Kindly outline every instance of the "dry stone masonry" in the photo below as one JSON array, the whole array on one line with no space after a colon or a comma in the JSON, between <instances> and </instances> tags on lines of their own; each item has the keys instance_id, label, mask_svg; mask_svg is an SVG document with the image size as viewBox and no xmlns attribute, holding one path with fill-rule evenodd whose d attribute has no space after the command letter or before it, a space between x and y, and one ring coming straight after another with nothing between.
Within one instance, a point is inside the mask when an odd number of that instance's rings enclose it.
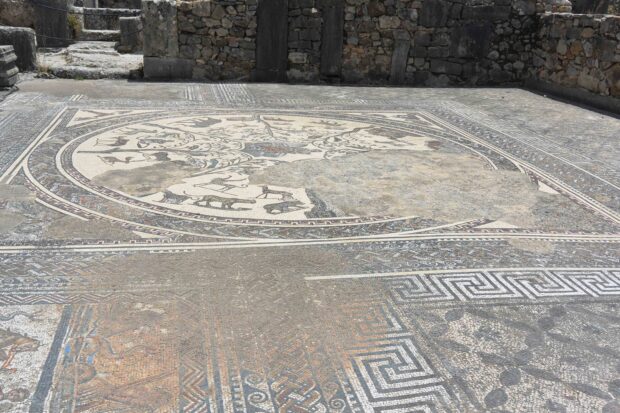
<instances>
[{"instance_id":1,"label":"dry stone masonry","mask_svg":"<svg viewBox=\"0 0 620 413\"><path fill-rule=\"evenodd\" d=\"M261 77L266 68L255 69L260 65L260 31L258 7L272 8L269 14L286 13L286 30L274 32L274 22L265 17L266 39L273 41L285 39L286 53L268 52L265 61L285 58L285 62L272 62L286 67L286 80L300 82L314 82L327 79L353 83L360 82L435 85L463 84L468 85L514 82L522 80L531 56L538 4L533 0L495 0L479 1L447 0L297 0L271 2L252 0L204 0L175 2L159 0L147 0L144 5L146 56L177 60L181 66L192 68L183 72L193 79L222 80L269 80ZM278 9L277 3L284 3L285 10ZM162 45L166 42L170 43L162 50Z\"/></svg>"},{"instance_id":2,"label":"dry stone masonry","mask_svg":"<svg viewBox=\"0 0 620 413\"><path fill-rule=\"evenodd\" d=\"M620 97L620 16L604 16L557 14L546 14L541 17L541 22L538 45L533 55L532 66L532 77L541 81L572 88L580 88L598 95Z\"/></svg>"},{"instance_id":3,"label":"dry stone masonry","mask_svg":"<svg viewBox=\"0 0 620 413\"><path fill-rule=\"evenodd\" d=\"M145 76L153 78L189 78L197 80L210 80L368 83L430 86L524 84L553 86L557 89L576 90L598 96L618 97L620 70L619 43L619 15L572 15L570 0L183 0L144 0L145 38Z\"/></svg>"},{"instance_id":4,"label":"dry stone masonry","mask_svg":"<svg viewBox=\"0 0 620 413\"><path fill-rule=\"evenodd\" d=\"M404 83L434 86L443 86L451 84L482 84L512 82L521 78L531 47L531 36L535 10L534 3L505 0L483 3L470 3L459 1L425 0L367 1L347 0L345 19L346 42L344 49L343 78L348 81L363 81L367 79L383 82L388 80L394 74L391 69L396 63L405 68ZM403 50L401 63L394 55L399 48Z\"/></svg>"},{"instance_id":5,"label":"dry stone masonry","mask_svg":"<svg viewBox=\"0 0 620 413\"><path fill-rule=\"evenodd\" d=\"M224 80L237 79L247 79L255 64L256 15L257 1L230 0L217 2L203 1L182 1L177 4L179 55L182 59L190 60L193 65L192 77L198 79Z\"/></svg>"},{"instance_id":6,"label":"dry stone masonry","mask_svg":"<svg viewBox=\"0 0 620 413\"><path fill-rule=\"evenodd\" d=\"M144 52L144 74L146 79L190 79L202 81L268 81L312 83L322 82L438 86L521 85L550 86L602 96L618 97L620 70L620 16L607 15L573 14L571 0L45 0L46 7L36 7L33 19L40 47L67 45L63 39L74 37L80 40L118 40L118 50L124 53ZM23 41L0 39L14 46L18 56L18 66L23 70L32 70L34 52L20 46ZM605 9L614 12L619 0L609 0ZM578 0L573 0L578 10L591 10ZM0 18L18 21L11 14L3 13ZM13 4L17 0L0 0L0 4ZM78 18L77 32L71 20ZM31 37L32 32L19 33Z\"/></svg>"},{"instance_id":7,"label":"dry stone masonry","mask_svg":"<svg viewBox=\"0 0 620 413\"><path fill-rule=\"evenodd\" d=\"M320 79L322 25L323 19L316 0L289 0L288 5L288 78L294 81L316 81Z\"/></svg>"}]
</instances>

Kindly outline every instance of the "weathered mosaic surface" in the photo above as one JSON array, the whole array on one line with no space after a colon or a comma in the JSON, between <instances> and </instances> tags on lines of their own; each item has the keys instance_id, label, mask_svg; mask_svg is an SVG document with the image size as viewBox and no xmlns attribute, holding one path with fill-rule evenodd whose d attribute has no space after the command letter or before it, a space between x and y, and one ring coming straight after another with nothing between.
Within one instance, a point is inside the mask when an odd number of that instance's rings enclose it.
<instances>
[{"instance_id":1,"label":"weathered mosaic surface","mask_svg":"<svg viewBox=\"0 0 620 413\"><path fill-rule=\"evenodd\" d=\"M479 98L421 99L399 89L306 88L260 85L150 85L148 94L137 84L99 98L89 82L79 83L72 95L58 92L53 81L27 85L0 104L0 412L415 412L419 411L612 412L620 410L620 188L617 146L600 144L601 136L584 136L558 146L561 135L538 128L535 132L489 108L482 90ZM572 108L594 123L620 131L620 120ZM560 114L566 107L522 93L523 105L539 100ZM168 97L151 101L152 93Z\"/></svg>"}]
</instances>

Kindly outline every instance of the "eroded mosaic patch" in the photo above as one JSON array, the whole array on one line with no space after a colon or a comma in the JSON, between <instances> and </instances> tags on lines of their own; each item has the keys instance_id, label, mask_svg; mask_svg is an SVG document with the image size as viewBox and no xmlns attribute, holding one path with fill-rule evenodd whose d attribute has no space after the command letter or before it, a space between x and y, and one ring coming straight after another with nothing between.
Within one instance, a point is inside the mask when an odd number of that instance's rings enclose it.
<instances>
[{"instance_id":1,"label":"eroded mosaic patch","mask_svg":"<svg viewBox=\"0 0 620 413\"><path fill-rule=\"evenodd\" d=\"M30 408L49 354L52 349L52 344L61 318L62 306L36 305L32 306L0 306L0 411L21 412L28 412Z\"/></svg>"}]
</instances>

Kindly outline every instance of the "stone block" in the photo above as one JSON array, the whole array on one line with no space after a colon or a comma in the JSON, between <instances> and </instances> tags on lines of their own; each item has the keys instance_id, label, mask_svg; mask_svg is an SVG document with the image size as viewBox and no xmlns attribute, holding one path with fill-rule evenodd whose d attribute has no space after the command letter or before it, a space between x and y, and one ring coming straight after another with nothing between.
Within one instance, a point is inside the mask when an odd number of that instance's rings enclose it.
<instances>
[{"instance_id":1,"label":"stone block","mask_svg":"<svg viewBox=\"0 0 620 413\"><path fill-rule=\"evenodd\" d=\"M6 25L16 27L24 27L33 28L35 23L35 10L32 0L0 0L0 25Z\"/></svg>"},{"instance_id":2,"label":"stone block","mask_svg":"<svg viewBox=\"0 0 620 413\"><path fill-rule=\"evenodd\" d=\"M435 58L444 58L449 56L450 55L450 51L448 47L430 47L426 50L428 50L428 57Z\"/></svg>"},{"instance_id":3,"label":"stone block","mask_svg":"<svg viewBox=\"0 0 620 413\"><path fill-rule=\"evenodd\" d=\"M414 36L414 45L417 46L426 46L430 45L431 41L431 37L430 33L426 32L416 32Z\"/></svg>"},{"instance_id":4,"label":"stone block","mask_svg":"<svg viewBox=\"0 0 620 413\"><path fill-rule=\"evenodd\" d=\"M572 10L571 0L545 0L545 11L549 12L558 13L570 13Z\"/></svg>"},{"instance_id":5,"label":"stone block","mask_svg":"<svg viewBox=\"0 0 620 413\"><path fill-rule=\"evenodd\" d=\"M380 17L379 18L379 27L382 29L395 29L399 27L401 22L399 17L395 16L382 16Z\"/></svg>"},{"instance_id":6,"label":"stone block","mask_svg":"<svg viewBox=\"0 0 620 413\"><path fill-rule=\"evenodd\" d=\"M510 17L510 13L511 9L510 6L479 6L475 7L469 6L465 7L462 14L464 19L480 20L485 21L493 21L506 20Z\"/></svg>"},{"instance_id":7,"label":"stone block","mask_svg":"<svg viewBox=\"0 0 620 413\"><path fill-rule=\"evenodd\" d=\"M510 82L514 80L513 75L509 72L505 70L497 69L493 69L489 71L489 76L492 83L500 84Z\"/></svg>"},{"instance_id":8,"label":"stone block","mask_svg":"<svg viewBox=\"0 0 620 413\"><path fill-rule=\"evenodd\" d=\"M386 11L384 5L382 1L375 0L371 0L368 4L367 9L368 10L368 14L372 17L378 17L384 15Z\"/></svg>"},{"instance_id":9,"label":"stone block","mask_svg":"<svg viewBox=\"0 0 620 413\"><path fill-rule=\"evenodd\" d=\"M0 46L0 87L11 87L17 82L19 70L16 65L17 57L12 46L6 45L8 46Z\"/></svg>"},{"instance_id":10,"label":"stone block","mask_svg":"<svg viewBox=\"0 0 620 413\"><path fill-rule=\"evenodd\" d=\"M167 57L162 58L158 57L150 57L144 56L144 78L148 80L161 80L184 79L191 79L194 66L193 60Z\"/></svg>"},{"instance_id":11,"label":"stone block","mask_svg":"<svg viewBox=\"0 0 620 413\"><path fill-rule=\"evenodd\" d=\"M308 57L307 53L296 52L293 52L289 53L288 58L289 62L293 64L304 64L308 62Z\"/></svg>"},{"instance_id":12,"label":"stone block","mask_svg":"<svg viewBox=\"0 0 620 413\"><path fill-rule=\"evenodd\" d=\"M403 84L405 81L405 76L411 43L409 39L401 38L396 40L391 62L390 84Z\"/></svg>"},{"instance_id":13,"label":"stone block","mask_svg":"<svg viewBox=\"0 0 620 413\"><path fill-rule=\"evenodd\" d=\"M413 56L421 58L426 57L428 56L428 49L427 47L419 46L414 46Z\"/></svg>"},{"instance_id":14,"label":"stone block","mask_svg":"<svg viewBox=\"0 0 620 413\"><path fill-rule=\"evenodd\" d=\"M37 66L37 57L36 53L37 43L35 31L31 29L27 28L0 26L0 44L11 45L13 48L17 57L16 66L22 71L28 71L35 70Z\"/></svg>"},{"instance_id":15,"label":"stone block","mask_svg":"<svg viewBox=\"0 0 620 413\"><path fill-rule=\"evenodd\" d=\"M0 48L0 68L7 68L10 66L14 66L17 59L13 46L9 45L2 45Z\"/></svg>"},{"instance_id":16,"label":"stone block","mask_svg":"<svg viewBox=\"0 0 620 413\"><path fill-rule=\"evenodd\" d=\"M556 52L561 55L565 55L568 49L566 41L564 39L560 39L557 44L556 48Z\"/></svg>"},{"instance_id":17,"label":"stone block","mask_svg":"<svg viewBox=\"0 0 620 413\"><path fill-rule=\"evenodd\" d=\"M112 9L84 8L84 29L89 30L119 30L118 21L119 17L116 12Z\"/></svg>"},{"instance_id":18,"label":"stone block","mask_svg":"<svg viewBox=\"0 0 620 413\"><path fill-rule=\"evenodd\" d=\"M469 23L455 27L452 31L450 53L452 56L464 58L475 58L480 59L488 55L490 51L490 46L492 31L492 27L489 22Z\"/></svg>"},{"instance_id":19,"label":"stone block","mask_svg":"<svg viewBox=\"0 0 620 413\"><path fill-rule=\"evenodd\" d=\"M203 17L207 17L211 15L211 7L212 3L207 1L199 1L190 3L192 6L192 13L196 16Z\"/></svg>"},{"instance_id":20,"label":"stone block","mask_svg":"<svg viewBox=\"0 0 620 413\"><path fill-rule=\"evenodd\" d=\"M536 0L517 0L513 3L513 7L517 10L520 15L532 15L536 13Z\"/></svg>"},{"instance_id":21,"label":"stone block","mask_svg":"<svg viewBox=\"0 0 620 413\"><path fill-rule=\"evenodd\" d=\"M15 66L11 69L6 71L0 71L0 87L6 88L7 87L11 87L15 85L17 83L19 70Z\"/></svg>"},{"instance_id":22,"label":"stone block","mask_svg":"<svg viewBox=\"0 0 620 413\"><path fill-rule=\"evenodd\" d=\"M442 27L446 25L449 12L446 2L439 0L425 0L420 11L418 21L421 26L426 27Z\"/></svg>"},{"instance_id":23,"label":"stone block","mask_svg":"<svg viewBox=\"0 0 620 413\"><path fill-rule=\"evenodd\" d=\"M446 74L453 75L460 75L462 71L462 66L461 64L443 60L432 59L430 63L431 63L430 68L432 73Z\"/></svg>"},{"instance_id":24,"label":"stone block","mask_svg":"<svg viewBox=\"0 0 620 413\"><path fill-rule=\"evenodd\" d=\"M620 63L615 64L607 70L605 74L608 79L610 84L610 92L612 96L616 97L620 97Z\"/></svg>"},{"instance_id":25,"label":"stone block","mask_svg":"<svg viewBox=\"0 0 620 413\"><path fill-rule=\"evenodd\" d=\"M219 20L223 18L226 14L226 12L225 10L222 6L218 5L212 10L211 15L211 17L214 19Z\"/></svg>"},{"instance_id":26,"label":"stone block","mask_svg":"<svg viewBox=\"0 0 620 413\"><path fill-rule=\"evenodd\" d=\"M115 9L93 8L83 8L83 14L84 28L88 30L119 30L119 18L122 16L130 16L138 13L128 9Z\"/></svg>"},{"instance_id":27,"label":"stone block","mask_svg":"<svg viewBox=\"0 0 620 413\"><path fill-rule=\"evenodd\" d=\"M117 50L122 53L130 53L142 50L143 44L143 32L142 34L143 26L142 21L140 17L119 17L120 35L120 41Z\"/></svg>"},{"instance_id":28,"label":"stone block","mask_svg":"<svg viewBox=\"0 0 620 413\"><path fill-rule=\"evenodd\" d=\"M598 44L599 51L598 56L601 61L606 62L620 62L620 50L618 47L618 42L610 40L602 39Z\"/></svg>"},{"instance_id":29,"label":"stone block","mask_svg":"<svg viewBox=\"0 0 620 413\"><path fill-rule=\"evenodd\" d=\"M177 9L175 0L142 0L143 29L143 43L144 55L150 57L172 58L177 57L179 52L177 26Z\"/></svg>"},{"instance_id":30,"label":"stone block","mask_svg":"<svg viewBox=\"0 0 620 413\"><path fill-rule=\"evenodd\" d=\"M599 82L598 78L590 74L586 68L578 75L577 85L591 92L598 93L598 88Z\"/></svg>"}]
</instances>

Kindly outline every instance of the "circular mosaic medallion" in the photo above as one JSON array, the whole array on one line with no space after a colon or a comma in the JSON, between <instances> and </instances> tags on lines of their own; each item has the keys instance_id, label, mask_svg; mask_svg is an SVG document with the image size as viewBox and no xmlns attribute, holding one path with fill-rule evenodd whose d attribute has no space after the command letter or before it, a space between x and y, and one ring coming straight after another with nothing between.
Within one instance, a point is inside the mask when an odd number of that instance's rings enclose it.
<instances>
[{"instance_id":1,"label":"circular mosaic medallion","mask_svg":"<svg viewBox=\"0 0 620 413\"><path fill-rule=\"evenodd\" d=\"M360 219L360 217L342 216L321 206L305 188L280 186L267 182L257 182L253 177L279 165L287 163L328 160L358 153L381 150L428 151L431 138L394 132L365 122L285 115L262 116L256 115L211 115L202 119L194 116L167 118L141 123L136 123L78 139L64 150L70 152L70 164L61 165L78 173L89 188L96 192L104 188L145 206L211 218L287 222Z\"/></svg>"}]
</instances>

